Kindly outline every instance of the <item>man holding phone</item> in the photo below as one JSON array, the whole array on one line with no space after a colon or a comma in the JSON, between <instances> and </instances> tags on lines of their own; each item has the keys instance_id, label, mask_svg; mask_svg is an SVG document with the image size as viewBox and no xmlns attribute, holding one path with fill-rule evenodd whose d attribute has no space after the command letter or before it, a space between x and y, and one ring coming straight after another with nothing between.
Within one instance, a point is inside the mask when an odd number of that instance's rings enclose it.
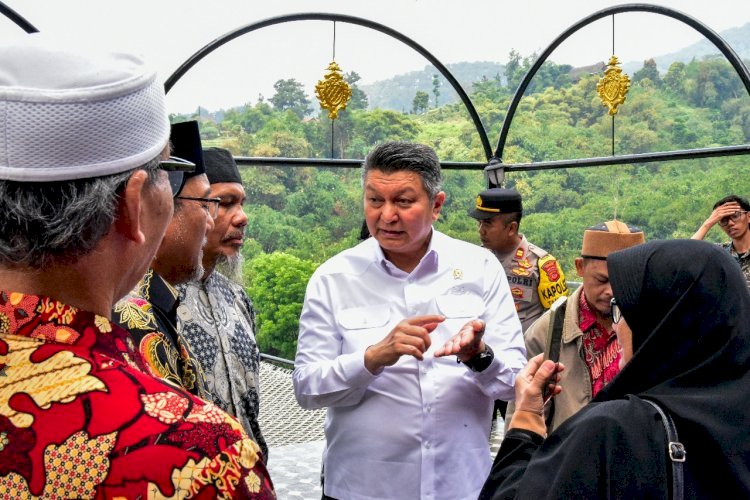
<instances>
[{"instance_id":1,"label":"man holding phone","mask_svg":"<svg viewBox=\"0 0 750 500\"><path fill-rule=\"evenodd\" d=\"M577 273L582 279L582 285L568 298L565 309L552 308L539 318L524 334L529 359L543 352L549 357L559 357L559 362L565 366L560 383L566 389L546 406L548 432L552 431L590 401L619 371L618 365L620 354L612 326L611 307L612 291L610 286L606 260L609 253L646 242L643 233L639 228L614 220L588 228L584 233L581 256L575 262ZM547 348L548 344L555 345L548 337L553 319L562 320L562 330L556 351L550 355ZM506 428L515 409L515 405L510 402L506 414ZM552 318L552 313L563 314L562 318Z\"/></svg>"}]
</instances>

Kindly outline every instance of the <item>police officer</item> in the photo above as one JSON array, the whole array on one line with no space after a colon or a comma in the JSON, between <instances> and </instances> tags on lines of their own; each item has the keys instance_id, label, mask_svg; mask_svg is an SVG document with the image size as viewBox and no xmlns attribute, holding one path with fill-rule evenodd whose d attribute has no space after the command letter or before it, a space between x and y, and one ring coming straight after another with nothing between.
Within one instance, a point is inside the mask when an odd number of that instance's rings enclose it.
<instances>
[{"instance_id":1,"label":"police officer","mask_svg":"<svg viewBox=\"0 0 750 500\"><path fill-rule=\"evenodd\" d=\"M522 217L522 197L515 189L492 188L481 192L476 199L475 207L468 214L478 220L480 237L483 246L492 251L500 261L506 273L518 315L524 331L551 306L558 297L569 294L564 275L556 259L546 251L530 243L519 231L520 222Z\"/></svg>"}]
</instances>

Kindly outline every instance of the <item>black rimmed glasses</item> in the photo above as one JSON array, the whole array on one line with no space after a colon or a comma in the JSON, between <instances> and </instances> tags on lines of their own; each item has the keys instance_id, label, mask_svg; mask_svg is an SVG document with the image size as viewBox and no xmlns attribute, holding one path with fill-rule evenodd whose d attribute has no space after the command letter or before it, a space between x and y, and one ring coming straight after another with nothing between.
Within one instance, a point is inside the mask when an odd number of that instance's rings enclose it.
<instances>
[{"instance_id":1,"label":"black rimmed glasses","mask_svg":"<svg viewBox=\"0 0 750 500\"><path fill-rule=\"evenodd\" d=\"M221 198L206 198L198 197L176 196L175 199L191 201L199 202L203 208L211 218L215 220L217 218L219 205L221 202Z\"/></svg>"},{"instance_id":2,"label":"black rimmed glasses","mask_svg":"<svg viewBox=\"0 0 750 500\"><path fill-rule=\"evenodd\" d=\"M614 297L613 296L610 303L611 307L611 311L613 323L619 323L622 317L622 314L620 309Z\"/></svg>"},{"instance_id":3,"label":"black rimmed glasses","mask_svg":"<svg viewBox=\"0 0 750 500\"><path fill-rule=\"evenodd\" d=\"M167 172L173 197L177 195L182 187L184 180L184 176L186 172L193 172L197 168L195 164L187 160L175 156L171 156L166 160L159 162L159 168Z\"/></svg>"},{"instance_id":4,"label":"black rimmed glasses","mask_svg":"<svg viewBox=\"0 0 750 500\"><path fill-rule=\"evenodd\" d=\"M747 211L737 211L732 214L724 217L718 222L721 227L725 227L728 225L729 221L736 222L740 220L742 216L748 213Z\"/></svg>"}]
</instances>

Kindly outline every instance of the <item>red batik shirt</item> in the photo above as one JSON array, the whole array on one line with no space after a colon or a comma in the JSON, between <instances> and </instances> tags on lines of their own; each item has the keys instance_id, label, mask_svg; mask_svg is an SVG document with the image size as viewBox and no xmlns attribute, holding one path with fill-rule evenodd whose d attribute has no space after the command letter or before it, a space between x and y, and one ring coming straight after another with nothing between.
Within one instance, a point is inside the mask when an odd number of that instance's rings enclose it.
<instances>
[{"instance_id":1,"label":"red batik shirt","mask_svg":"<svg viewBox=\"0 0 750 500\"><path fill-rule=\"evenodd\" d=\"M215 498L230 497L275 498L273 488L256 444L245 435L237 421L214 406L146 373L143 362L127 333L104 317L69 306L45 297L0 291L0 498L37 496L67 498L151 498L167 496Z\"/></svg>"},{"instance_id":2,"label":"red batik shirt","mask_svg":"<svg viewBox=\"0 0 750 500\"><path fill-rule=\"evenodd\" d=\"M585 292L581 291L579 303L579 327L583 333L583 346L584 360L590 374L592 385L592 397L596 395L603 387L615 377L619 371L619 363L620 355L619 346L616 341L616 336L613 330L609 331L605 326L598 322L595 314L591 309L585 297Z\"/></svg>"}]
</instances>

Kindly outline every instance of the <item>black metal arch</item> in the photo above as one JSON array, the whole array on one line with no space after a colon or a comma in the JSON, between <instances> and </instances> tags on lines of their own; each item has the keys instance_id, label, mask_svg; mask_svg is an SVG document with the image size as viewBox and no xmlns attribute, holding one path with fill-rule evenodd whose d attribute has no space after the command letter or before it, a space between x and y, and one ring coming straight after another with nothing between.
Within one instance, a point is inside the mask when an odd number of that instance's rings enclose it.
<instances>
[{"instance_id":1,"label":"black metal arch","mask_svg":"<svg viewBox=\"0 0 750 500\"><path fill-rule=\"evenodd\" d=\"M659 5L634 3L605 8L583 19L569 28L554 40L538 57L521 82L510 104L503 123L496 150L486 170L487 172L495 170L533 170L582 166L592 166L633 163L648 161L657 161L695 157L723 156L750 153L750 145L707 148L668 152L614 156L573 160L565 160L528 164L502 165L502 157L510 126L518 106L530 82L542 65L556 48L571 35L589 24L606 16L627 12L649 12L659 14L676 19L692 27L711 41L730 62L750 95L750 72L739 57L720 35L698 20L684 13Z\"/></svg>"},{"instance_id":2,"label":"black metal arch","mask_svg":"<svg viewBox=\"0 0 750 500\"><path fill-rule=\"evenodd\" d=\"M480 118L473 104L459 83L446 67L426 49L410 38L384 25L362 18L346 15L330 13L299 13L270 18L243 26L227 33L209 43L187 59L165 82L165 91L168 93L181 77L203 58L221 46L238 37L256 30L278 24L289 22L311 20L320 20L337 21L366 27L388 35L402 42L424 56L446 79L457 93L467 109L479 135L486 158L490 159L492 152L488 137Z\"/></svg>"},{"instance_id":3,"label":"black metal arch","mask_svg":"<svg viewBox=\"0 0 750 500\"><path fill-rule=\"evenodd\" d=\"M4 15L12 21L27 33L34 33L40 31L35 27L28 21L22 16L6 5L4 2L0 1L0 14Z\"/></svg>"}]
</instances>

